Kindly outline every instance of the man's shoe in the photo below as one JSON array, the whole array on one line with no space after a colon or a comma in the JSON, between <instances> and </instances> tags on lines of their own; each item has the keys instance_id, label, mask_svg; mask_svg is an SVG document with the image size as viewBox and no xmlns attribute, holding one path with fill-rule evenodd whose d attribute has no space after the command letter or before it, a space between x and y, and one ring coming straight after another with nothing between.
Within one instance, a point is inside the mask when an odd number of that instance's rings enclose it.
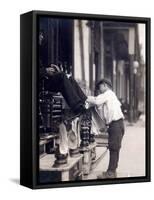
<instances>
[{"instance_id":1,"label":"man's shoe","mask_svg":"<svg viewBox=\"0 0 154 200\"><path fill-rule=\"evenodd\" d=\"M46 69L46 72L48 76L51 76L56 73L61 72L61 70L59 66L54 64L50 64Z\"/></svg>"},{"instance_id":2,"label":"man's shoe","mask_svg":"<svg viewBox=\"0 0 154 200\"><path fill-rule=\"evenodd\" d=\"M107 171L105 172L104 172L100 175L97 176L98 179L112 179L117 178L117 173L112 171Z\"/></svg>"}]
</instances>

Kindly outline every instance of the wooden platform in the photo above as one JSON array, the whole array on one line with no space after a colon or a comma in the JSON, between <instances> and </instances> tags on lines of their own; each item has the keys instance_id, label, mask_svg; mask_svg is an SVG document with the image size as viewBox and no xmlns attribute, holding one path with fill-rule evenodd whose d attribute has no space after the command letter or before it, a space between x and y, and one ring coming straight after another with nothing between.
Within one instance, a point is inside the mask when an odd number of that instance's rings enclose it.
<instances>
[{"instance_id":1,"label":"wooden platform","mask_svg":"<svg viewBox=\"0 0 154 200\"><path fill-rule=\"evenodd\" d=\"M82 179L82 155L78 155L80 156L74 158L70 157L68 157L68 164L66 164L58 166L54 166L55 157L52 155L46 154L48 155L46 155L40 159L40 181L41 183L45 182L53 182L66 181L73 180Z\"/></svg>"},{"instance_id":2,"label":"wooden platform","mask_svg":"<svg viewBox=\"0 0 154 200\"><path fill-rule=\"evenodd\" d=\"M86 180L88 176L95 168L101 161L104 157L106 155L107 149L106 147L98 146L97 146L95 142L87 147L82 149L83 152L77 157L68 157L68 164L57 166L54 165L55 159L54 154L46 154L42 157L40 157L40 183L48 183L64 181L65 181ZM94 152L92 151L95 151L95 158L93 154Z\"/></svg>"}]
</instances>

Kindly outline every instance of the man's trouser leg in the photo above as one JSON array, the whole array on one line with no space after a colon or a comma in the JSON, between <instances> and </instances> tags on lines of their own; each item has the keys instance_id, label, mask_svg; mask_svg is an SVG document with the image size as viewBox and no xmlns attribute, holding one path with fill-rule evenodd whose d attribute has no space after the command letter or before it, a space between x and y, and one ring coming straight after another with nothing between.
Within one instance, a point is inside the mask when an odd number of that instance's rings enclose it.
<instances>
[{"instance_id":1,"label":"man's trouser leg","mask_svg":"<svg viewBox=\"0 0 154 200\"><path fill-rule=\"evenodd\" d=\"M117 120L119 121L115 121L111 123L108 130L109 136L109 149L110 155L109 162L108 171L112 171L115 172L118 166L119 156L120 149L121 147L121 143L124 133L124 127L123 120Z\"/></svg>"},{"instance_id":2,"label":"man's trouser leg","mask_svg":"<svg viewBox=\"0 0 154 200\"><path fill-rule=\"evenodd\" d=\"M49 76L49 79L45 81L45 88L50 91L53 92L61 92L68 105L70 106L73 111L74 111L78 110L82 105L83 107L84 102L83 101L83 97L80 97L76 91L76 87L75 89L71 82L67 77L65 73L61 72L59 73L57 73L52 76Z\"/></svg>"},{"instance_id":3,"label":"man's trouser leg","mask_svg":"<svg viewBox=\"0 0 154 200\"><path fill-rule=\"evenodd\" d=\"M77 94L81 99L84 103L85 102L87 98L87 97L79 86L75 79L72 77L69 78L69 79L72 85L72 86L75 90Z\"/></svg>"}]
</instances>

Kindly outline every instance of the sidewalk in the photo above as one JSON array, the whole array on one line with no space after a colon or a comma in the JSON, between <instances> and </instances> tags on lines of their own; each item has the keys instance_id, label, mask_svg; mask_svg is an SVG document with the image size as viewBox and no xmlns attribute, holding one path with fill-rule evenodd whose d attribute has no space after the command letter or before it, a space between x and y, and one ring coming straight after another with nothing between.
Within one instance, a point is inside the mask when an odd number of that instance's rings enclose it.
<instances>
[{"instance_id":1,"label":"sidewalk","mask_svg":"<svg viewBox=\"0 0 154 200\"><path fill-rule=\"evenodd\" d=\"M123 138L121 151L120 154L119 166L117 170L117 176L120 177L131 177L144 176L145 174L145 131L144 122L140 119L137 123L132 126L129 126L128 122L125 123L125 134ZM107 152L106 155L100 162L92 172L88 175L87 179L96 179L98 175L102 173L102 171L106 171L107 167L108 167L109 157L109 152Z\"/></svg>"}]
</instances>

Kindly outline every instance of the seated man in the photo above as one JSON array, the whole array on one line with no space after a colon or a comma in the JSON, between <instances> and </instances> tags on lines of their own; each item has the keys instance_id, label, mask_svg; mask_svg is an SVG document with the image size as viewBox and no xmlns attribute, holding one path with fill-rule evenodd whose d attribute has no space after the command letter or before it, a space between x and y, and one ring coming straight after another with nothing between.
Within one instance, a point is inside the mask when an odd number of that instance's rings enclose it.
<instances>
[{"instance_id":1,"label":"seated man","mask_svg":"<svg viewBox=\"0 0 154 200\"><path fill-rule=\"evenodd\" d=\"M71 109L74 113L76 115L80 115L85 109L85 102L87 98L81 89L78 85L76 81L71 76L69 77L63 72L59 69L59 67L53 64L50 65L50 66L45 69L39 71L41 76L46 76L46 80L45 78L44 83L45 90L47 90L53 92L61 92L62 95Z\"/></svg>"},{"instance_id":2,"label":"seated man","mask_svg":"<svg viewBox=\"0 0 154 200\"><path fill-rule=\"evenodd\" d=\"M72 78L74 77L69 76L62 71L57 65L51 64L49 67L45 68L40 68L40 81L43 77L44 87L45 91L56 92L54 93L60 92L73 113L73 116L69 117L69 118L65 116L65 119L62 120L59 125L59 138L56 142L59 146L56 156L60 156L61 157L60 162L65 161L63 162L67 162L66 158L67 158L68 153L69 149L74 149L78 148L80 142L78 138L77 123L77 117L85 111L86 111L85 104L85 102L87 98L81 89L78 85L78 83ZM69 128L70 122L70 120L72 125Z\"/></svg>"}]
</instances>

